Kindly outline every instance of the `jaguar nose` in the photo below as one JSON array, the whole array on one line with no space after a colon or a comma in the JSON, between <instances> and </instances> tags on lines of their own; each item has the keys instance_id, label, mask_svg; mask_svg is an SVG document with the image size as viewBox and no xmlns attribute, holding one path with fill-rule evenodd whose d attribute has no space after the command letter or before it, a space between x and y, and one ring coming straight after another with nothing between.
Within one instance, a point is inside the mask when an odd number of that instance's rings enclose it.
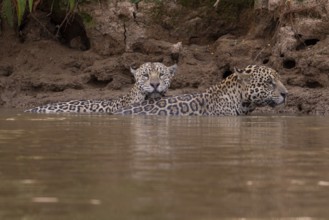
<instances>
[{"instance_id":1,"label":"jaguar nose","mask_svg":"<svg viewBox=\"0 0 329 220\"><path fill-rule=\"evenodd\" d=\"M159 87L160 83L151 83L150 85L155 89L157 89Z\"/></svg>"},{"instance_id":2,"label":"jaguar nose","mask_svg":"<svg viewBox=\"0 0 329 220\"><path fill-rule=\"evenodd\" d=\"M280 93L283 98L287 98L286 97L288 93L286 92L282 92Z\"/></svg>"}]
</instances>

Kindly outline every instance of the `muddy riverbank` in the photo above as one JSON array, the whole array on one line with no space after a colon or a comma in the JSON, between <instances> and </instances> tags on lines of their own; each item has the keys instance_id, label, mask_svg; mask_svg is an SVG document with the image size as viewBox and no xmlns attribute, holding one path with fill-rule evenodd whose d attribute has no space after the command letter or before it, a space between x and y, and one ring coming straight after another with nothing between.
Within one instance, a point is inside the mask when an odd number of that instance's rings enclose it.
<instances>
[{"instance_id":1,"label":"muddy riverbank","mask_svg":"<svg viewBox=\"0 0 329 220\"><path fill-rule=\"evenodd\" d=\"M65 47L46 33L44 27L48 25L44 12L37 11L34 16L38 19L31 19L25 30L25 42L21 43L14 32L4 24L0 37L0 108L26 108L46 103L76 99L101 99L112 98L125 93L130 89L134 81L129 71L131 65L138 66L144 62L157 61L170 65L176 62L172 56L172 45L181 42L183 46L178 61L179 69L168 95L200 91L219 81L233 70L235 66L242 68L250 64L261 64L277 69L289 91L287 107L275 109L261 109L262 112L274 112L329 115L329 36L329 3L325 1L294 1L290 4L282 4L277 1L270 1L266 4L237 9L235 17L229 18L212 7L201 6L196 9L169 1L164 5L145 3L133 4L127 1L82 5L80 10L90 14L93 20L85 26L91 43L91 50L80 51L73 41L72 48Z\"/></svg>"}]
</instances>

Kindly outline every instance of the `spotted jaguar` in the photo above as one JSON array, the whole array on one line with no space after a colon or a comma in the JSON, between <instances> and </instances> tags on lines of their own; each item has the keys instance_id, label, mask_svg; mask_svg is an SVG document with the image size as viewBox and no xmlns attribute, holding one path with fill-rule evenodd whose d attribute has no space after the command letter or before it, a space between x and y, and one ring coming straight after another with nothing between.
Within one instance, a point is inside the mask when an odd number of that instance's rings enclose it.
<instances>
[{"instance_id":1,"label":"spotted jaguar","mask_svg":"<svg viewBox=\"0 0 329 220\"><path fill-rule=\"evenodd\" d=\"M250 65L243 69L235 68L232 74L217 84L210 87L205 92L194 94L187 94L162 98L158 100L146 100L140 103L131 105L115 112L114 114L133 115L174 115L178 116L191 115L216 116L227 116L246 115L253 111L256 107L268 105L272 107L285 103L288 91L280 80L279 74L273 69L268 67L255 65Z\"/></svg>"},{"instance_id":2,"label":"spotted jaguar","mask_svg":"<svg viewBox=\"0 0 329 220\"><path fill-rule=\"evenodd\" d=\"M116 99L110 100L74 100L66 102L61 102L49 104L26 110L25 112L42 113L109 113L138 102L145 100L164 96L168 89L177 69L177 64L168 67L161 63L157 62L148 62L143 64L137 69L129 68L134 77L136 82L130 91L125 95Z\"/></svg>"}]
</instances>

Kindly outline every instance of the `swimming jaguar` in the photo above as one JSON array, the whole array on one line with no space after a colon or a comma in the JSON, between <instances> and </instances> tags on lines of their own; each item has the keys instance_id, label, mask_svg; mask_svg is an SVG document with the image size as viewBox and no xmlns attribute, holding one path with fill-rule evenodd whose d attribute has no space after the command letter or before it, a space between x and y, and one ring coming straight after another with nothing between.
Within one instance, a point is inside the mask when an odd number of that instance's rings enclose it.
<instances>
[{"instance_id":1,"label":"swimming jaguar","mask_svg":"<svg viewBox=\"0 0 329 220\"><path fill-rule=\"evenodd\" d=\"M220 116L227 116L246 115L253 111L256 107L268 105L272 107L285 103L288 92L280 80L279 74L274 69L264 66L250 65L243 69L234 68L234 73L229 76L219 83L208 88L205 92L194 94L187 94L162 98L158 100L148 100L128 106L113 113L115 114L131 115L174 115L178 116L191 115Z\"/></svg>"},{"instance_id":2,"label":"swimming jaguar","mask_svg":"<svg viewBox=\"0 0 329 220\"><path fill-rule=\"evenodd\" d=\"M125 95L116 99L108 100L75 100L64 102L53 103L41 106L26 110L25 112L42 113L109 113L130 105L134 103L137 103L149 98L162 96L166 93L175 74L177 69L177 64L168 67L161 63L157 62L148 62L141 65L137 70L130 68L130 70L134 77L136 82L128 94Z\"/></svg>"}]
</instances>

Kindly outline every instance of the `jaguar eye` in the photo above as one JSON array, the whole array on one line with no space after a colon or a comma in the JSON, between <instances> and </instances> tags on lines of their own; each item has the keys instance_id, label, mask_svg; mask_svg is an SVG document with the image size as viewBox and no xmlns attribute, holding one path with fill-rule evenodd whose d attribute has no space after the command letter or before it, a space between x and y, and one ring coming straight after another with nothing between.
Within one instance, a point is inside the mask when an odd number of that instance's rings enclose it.
<instances>
[{"instance_id":1,"label":"jaguar eye","mask_svg":"<svg viewBox=\"0 0 329 220\"><path fill-rule=\"evenodd\" d=\"M276 87L276 84L274 80L272 79L271 79L267 81L270 86L274 88Z\"/></svg>"}]
</instances>

